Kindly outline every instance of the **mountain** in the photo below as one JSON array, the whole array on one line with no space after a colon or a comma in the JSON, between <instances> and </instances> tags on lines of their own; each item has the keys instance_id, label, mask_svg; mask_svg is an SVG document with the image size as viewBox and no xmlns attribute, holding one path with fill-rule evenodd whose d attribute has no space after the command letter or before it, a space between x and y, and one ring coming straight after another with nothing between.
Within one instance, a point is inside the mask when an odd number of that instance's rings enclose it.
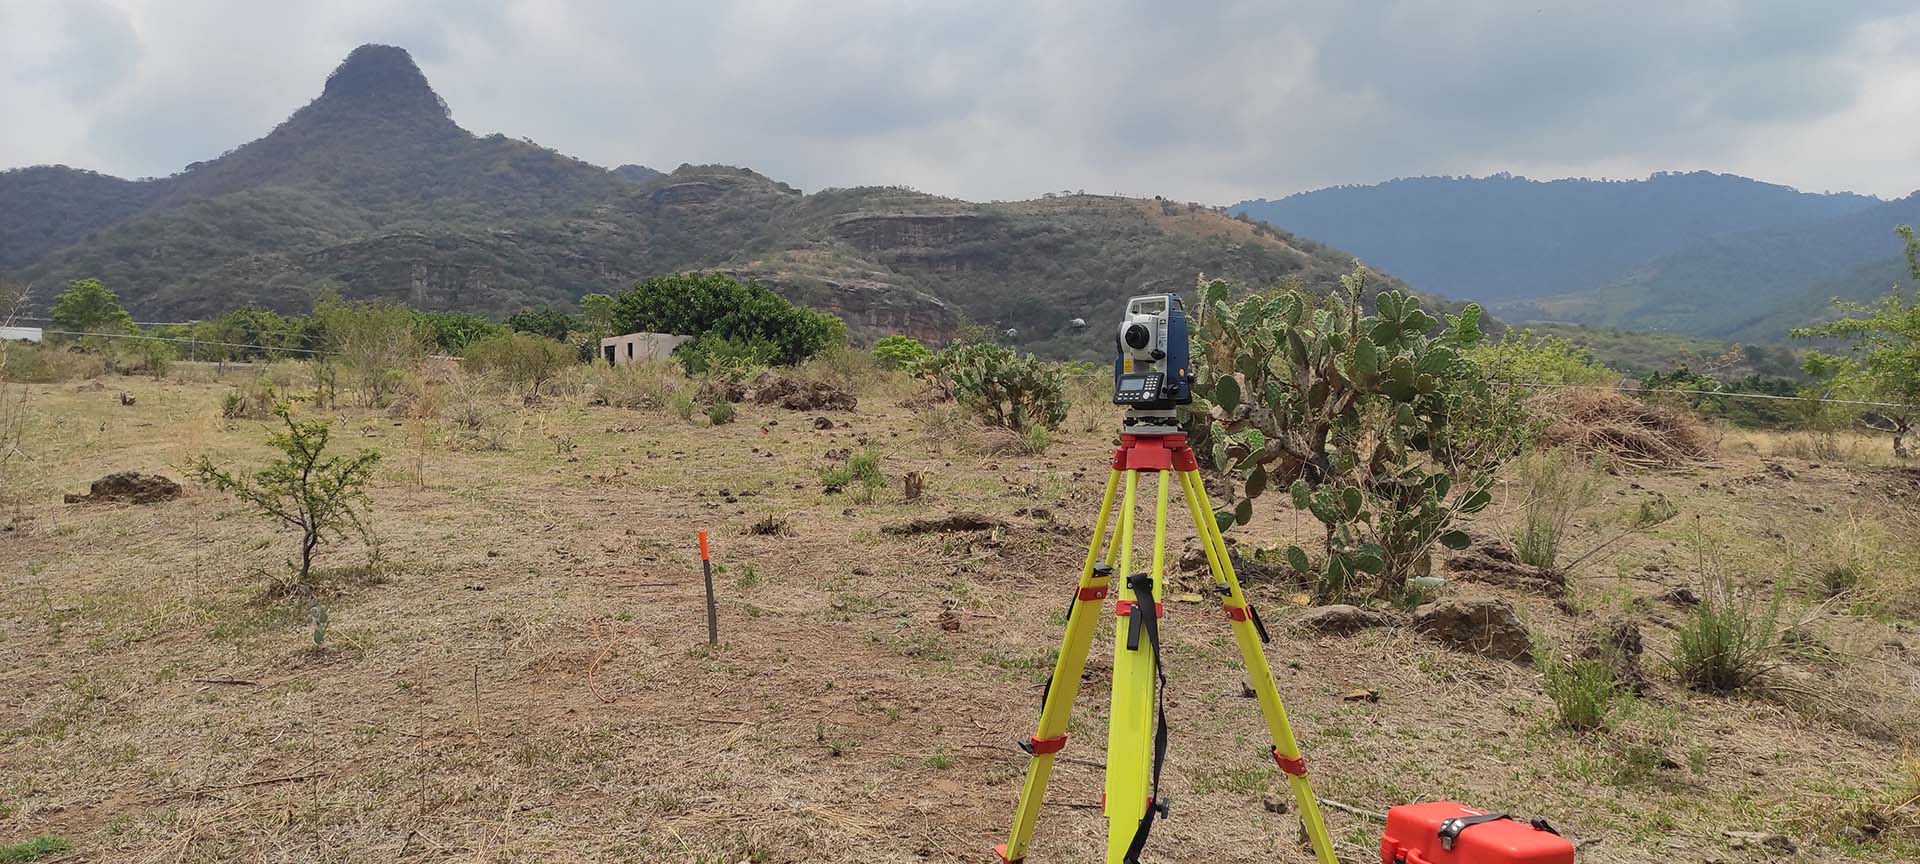
<instances>
[{"instance_id":1,"label":"mountain","mask_svg":"<svg viewBox=\"0 0 1920 864\"><path fill-rule=\"evenodd\" d=\"M1895 286L1912 287L1904 262L1902 242L1892 227L1920 222L1920 192L1835 219L1706 237L1644 263L1611 283L1592 290L1554 295L1499 306L1507 314L1527 318L1677 332L1754 341L1781 341L1788 330L1828 315L1832 297L1866 301L1882 295Z\"/></svg>"},{"instance_id":2,"label":"mountain","mask_svg":"<svg viewBox=\"0 0 1920 864\"><path fill-rule=\"evenodd\" d=\"M667 174L636 164L607 170L521 140L465 132L404 49L371 45L355 49L327 80L321 94L264 137L166 178L132 182L60 166L0 172L0 270L45 286L90 276L107 282L139 318L201 317L245 305L300 311L323 286L353 297L389 297L425 309L461 309L499 316L540 304L572 305L583 293L618 291L639 278L686 269L719 269L761 281L794 300L834 311L862 338L898 332L944 341L970 323L1016 332L1010 341L1058 356L1100 352L1100 339L1070 322L1112 320L1129 294L1188 289L1199 272L1259 287L1293 276L1306 288L1326 290L1348 266L1352 256L1210 207L1159 200L1080 195L981 205L893 187L824 190L810 194L743 168L685 165Z\"/></svg>"},{"instance_id":3,"label":"mountain","mask_svg":"<svg viewBox=\"0 0 1920 864\"><path fill-rule=\"evenodd\" d=\"M1482 178L1429 177L1398 179L1370 186L1343 186L1296 194L1276 201L1255 200L1233 205L1231 211L1353 251L1427 291L1491 302L1573 293L1607 285L1642 263L1716 234L1803 224L1861 213L1881 202L1855 194L1813 194L1733 175L1696 172L1655 174L1644 180L1622 181L1571 179L1542 182L1505 174Z\"/></svg>"}]
</instances>

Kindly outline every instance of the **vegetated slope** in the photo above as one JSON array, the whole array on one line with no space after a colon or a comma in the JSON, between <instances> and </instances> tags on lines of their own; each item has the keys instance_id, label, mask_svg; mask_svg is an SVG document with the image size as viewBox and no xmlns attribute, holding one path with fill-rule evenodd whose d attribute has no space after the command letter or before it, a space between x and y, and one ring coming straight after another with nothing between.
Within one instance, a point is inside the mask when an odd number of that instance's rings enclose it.
<instances>
[{"instance_id":1,"label":"vegetated slope","mask_svg":"<svg viewBox=\"0 0 1920 864\"><path fill-rule=\"evenodd\" d=\"M1650 262L1604 288L1498 306L1504 314L1520 318L1570 321L1577 323L1682 332L1718 337L1777 341L1786 337L1786 330L1824 316L1832 296L1864 301L1886 293L1892 285L1906 284L1902 242L1892 228L1920 220L1920 192L1845 217L1807 225L1734 233L1704 239Z\"/></svg>"},{"instance_id":2,"label":"vegetated slope","mask_svg":"<svg viewBox=\"0 0 1920 864\"><path fill-rule=\"evenodd\" d=\"M461 309L497 315L540 304L569 305L586 292L612 292L648 275L694 268L726 269L846 318L859 336L901 331L930 339L951 339L968 321L1016 332L1011 341L1059 355L1097 353L1101 339L1070 323L1109 321L1131 293L1189 290L1199 272L1260 288L1294 275L1309 289L1329 290L1351 256L1199 205L1097 196L1072 196L1006 204L976 204L892 187L827 190L810 195L745 169L684 165L668 175L635 164L607 170L502 135L478 138L460 128L403 49L363 45L330 76L321 95L263 138L165 179L132 183L66 169L32 169L0 175L3 236L29 238L2 267L44 285L90 276L104 280L142 318L199 317L246 304L298 311L324 286L354 297L386 297L431 309Z\"/></svg>"},{"instance_id":3,"label":"vegetated slope","mask_svg":"<svg viewBox=\"0 0 1920 864\"><path fill-rule=\"evenodd\" d=\"M1451 296L1494 302L1576 292L1609 284L1637 265L1705 237L1728 232L1803 224L1861 213L1880 202L1855 194L1813 194L1733 175L1695 172L1654 174L1645 180L1621 181L1570 179L1541 182L1504 174L1481 178L1428 177L1399 179L1369 186L1342 186L1234 205L1231 211L1350 250L1423 289Z\"/></svg>"},{"instance_id":4,"label":"vegetated slope","mask_svg":"<svg viewBox=\"0 0 1920 864\"><path fill-rule=\"evenodd\" d=\"M0 272L26 267L56 249L86 239L90 234L124 219L143 208L159 189L158 184L135 182L65 166L38 166L0 171Z\"/></svg>"}]
</instances>

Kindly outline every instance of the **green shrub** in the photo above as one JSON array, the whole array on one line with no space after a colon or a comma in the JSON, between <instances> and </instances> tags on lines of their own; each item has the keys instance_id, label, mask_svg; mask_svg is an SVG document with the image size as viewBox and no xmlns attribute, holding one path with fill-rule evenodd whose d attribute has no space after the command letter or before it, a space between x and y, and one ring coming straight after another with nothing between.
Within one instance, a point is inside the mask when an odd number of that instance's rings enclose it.
<instances>
[{"instance_id":1,"label":"green shrub","mask_svg":"<svg viewBox=\"0 0 1920 864\"><path fill-rule=\"evenodd\" d=\"M383 301L349 302L328 294L316 300L314 316L324 332L328 349L338 353L337 360L362 404L371 407L381 406L404 382L406 373L417 365L430 341L415 313L403 306Z\"/></svg>"},{"instance_id":2,"label":"green shrub","mask_svg":"<svg viewBox=\"0 0 1920 864\"><path fill-rule=\"evenodd\" d=\"M1483 340L1465 350L1463 355L1480 368L1488 379L1499 382L1533 383L1584 386L1611 386L1620 379L1619 373L1595 362L1589 353L1562 337L1535 334L1531 329L1517 332L1510 331L1497 341Z\"/></svg>"},{"instance_id":3,"label":"green shrub","mask_svg":"<svg viewBox=\"0 0 1920 864\"><path fill-rule=\"evenodd\" d=\"M744 284L720 273L683 273L650 278L617 297L612 307L613 329L616 333L655 332L694 336L697 342L709 337L726 340L740 346L770 345L736 350L769 351L765 364L793 365L845 341L845 324L835 316L793 304L759 284ZM721 350L715 346L695 349L697 353Z\"/></svg>"},{"instance_id":4,"label":"green shrub","mask_svg":"<svg viewBox=\"0 0 1920 864\"><path fill-rule=\"evenodd\" d=\"M24 864L49 856L73 850L73 844L64 838L53 836L41 836L16 844L0 845L0 864Z\"/></svg>"},{"instance_id":5,"label":"green shrub","mask_svg":"<svg viewBox=\"0 0 1920 864\"><path fill-rule=\"evenodd\" d=\"M720 398L708 406L707 415L711 425L721 425L732 422L735 418L736 412L732 403Z\"/></svg>"},{"instance_id":6,"label":"green shrub","mask_svg":"<svg viewBox=\"0 0 1920 864\"><path fill-rule=\"evenodd\" d=\"M465 312L449 311L417 313L421 326L427 337L443 354L462 355L475 343L510 332L508 328L479 315Z\"/></svg>"},{"instance_id":7,"label":"green shrub","mask_svg":"<svg viewBox=\"0 0 1920 864\"><path fill-rule=\"evenodd\" d=\"M381 455L372 449L350 456L326 455L331 433L328 421L296 421L284 403L274 413L284 421L285 429L269 434L268 444L279 452L279 458L252 474L236 474L216 466L207 455L200 456L192 465L193 475L203 483L241 499L262 516L300 534L300 557L293 585L301 590L311 587L310 575L313 556L320 543L345 536L349 529L368 537L368 501L365 490Z\"/></svg>"},{"instance_id":8,"label":"green shrub","mask_svg":"<svg viewBox=\"0 0 1920 864\"><path fill-rule=\"evenodd\" d=\"M1060 371L1029 354L1023 356L1001 346L979 342L957 344L916 365L916 374L929 380L938 391L949 394L984 423L1021 432L1035 426L1056 429L1067 416L1069 406L1065 397L1065 377Z\"/></svg>"},{"instance_id":9,"label":"green shrub","mask_svg":"<svg viewBox=\"0 0 1920 864\"><path fill-rule=\"evenodd\" d=\"M1551 658L1543 662L1544 690L1555 705L1557 725L1576 731L1598 730L1606 725L1609 715L1623 695L1607 665L1597 660L1575 659L1570 662L1558 659L1558 651L1535 649L1536 656Z\"/></svg>"},{"instance_id":10,"label":"green shrub","mask_svg":"<svg viewBox=\"0 0 1920 864\"><path fill-rule=\"evenodd\" d=\"M674 392L668 396L667 407L672 415L684 421L691 420L695 409L695 401L691 393L683 392Z\"/></svg>"},{"instance_id":11,"label":"green shrub","mask_svg":"<svg viewBox=\"0 0 1920 864\"><path fill-rule=\"evenodd\" d=\"M749 372L775 363L781 354L779 346L766 339L736 339L706 334L683 344L674 352L674 356L689 376L714 376L737 380L744 378Z\"/></svg>"},{"instance_id":12,"label":"green shrub","mask_svg":"<svg viewBox=\"0 0 1920 864\"><path fill-rule=\"evenodd\" d=\"M516 332L503 332L477 340L467 347L464 362L477 373L493 375L511 384L526 386L529 392L535 394L562 369L574 364L576 353L570 346L545 337Z\"/></svg>"},{"instance_id":13,"label":"green shrub","mask_svg":"<svg viewBox=\"0 0 1920 864\"><path fill-rule=\"evenodd\" d=\"M1698 604L1691 609L1677 632L1672 665L1677 678L1685 685L1704 692L1726 693L1745 689L1759 682L1774 666L1780 649L1778 626L1781 599L1777 592L1769 601L1761 601L1735 587L1730 577L1716 576L1709 579Z\"/></svg>"},{"instance_id":14,"label":"green shrub","mask_svg":"<svg viewBox=\"0 0 1920 864\"><path fill-rule=\"evenodd\" d=\"M98 377L106 371L104 362L98 355L68 351L54 345L20 342L0 342L0 377L8 381L24 383L54 383Z\"/></svg>"},{"instance_id":15,"label":"green shrub","mask_svg":"<svg viewBox=\"0 0 1920 864\"><path fill-rule=\"evenodd\" d=\"M883 367L890 369L910 369L915 365L933 356L933 352L918 340L904 335L890 335L877 340L872 349L873 358Z\"/></svg>"},{"instance_id":16,"label":"green shrub","mask_svg":"<svg viewBox=\"0 0 1920 864\"><path fill-rule=\"evenodd\" d=\"M1522 562L1543 569L1552 569L1558 561L1562 544L1578 512L1596 502L1601 491L1600 472L1589 462L1564 449L1531 454L1518 461L1519 490L1526 496L1522 504L1523 522L1515 537L1516 551Z\"/></svg>"},{"instance_id":17,"label":"green shrub","mask_svg":"<svg viewBox=\"0 0 1920 864\"><path fill-rule=\"evenodd\" d=\"M578 317L549 306L538 309L519 311L508 317L504 325L512 331L531 334L558 341L565 340L569 333L580 331L582 323Z\"/></svg>"},{"instance_id":18,"label":"green shrub","mask_svg":"<svg viewBox=\"0 0 1920 864\"><path fill-rule=\"evenodd\" d=\"M859 484L860 489L859 500L863 503L871 503L877 491L885 486L887 479L880 466L880 455L870 448L865 448L849 457L847 466L851 479Z\"/></svg>"}]
</instances>

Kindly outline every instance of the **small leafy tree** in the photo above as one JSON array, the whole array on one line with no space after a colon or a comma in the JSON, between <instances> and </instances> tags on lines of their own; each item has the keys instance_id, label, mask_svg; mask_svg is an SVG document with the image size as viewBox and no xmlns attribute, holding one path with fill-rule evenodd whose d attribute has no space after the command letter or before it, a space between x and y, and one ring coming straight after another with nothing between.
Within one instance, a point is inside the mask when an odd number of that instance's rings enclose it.
<instances>
[{"instance_id":1,"label":"small leafy tree","mask_svg":"<svg viewBox=\"0 0 1920 864\"><path fill-rule=\"evenodd\" d=\"M1252 295L1230 306L1224 281L1205 284L1199 316L1198 382L1186 425L1201 454L1234 483L1235 497L1216 517L1224 527L1250 520L1253 500L1275 484L1288 488L1294 505L1322 523L1325 533L1320 556L1294 545L1286 553L1291 567L1316 579L1326 599L1361 593L1386 598L1401 596L1409 578L1429 575L1433 543L1461 549L1469 540L1453 520L1488 506L1492 469L1517 454L1533 427L1517 394L1499 394L1464 352L1478 345L1480 309L1471 305L1436 335L1428 335L1440 322L1422 311L1418 299L1399 291L1379 292L1372 316L1361 309L1367 271L1358 266L1341 280L1345 295L1316 304L1292 289Z\"/></svg>"},{"instance_id":2,"label":"small leafy tree","mask_svg":"<svg viewBox=\"0 0 1920 864\"><path fill-rule=\"evenodd\" d=\"M718 338L741 344L764 343L771 346L773 364L793 365L845 341L845 325L838 317L793 304L759 284L744 284L721 273L682 273L650 278L621 295L613 304L612 327L614 333L657 332L697 337L695 342Z\"/></svg>"},{"instance_id":3,"label":"small leafy tree","mask_svg":"<svg viewBox=\"0 0 1920 864\"><path fill-rule=\"evenodd\" d=\"M1064 373L1030 354L1024 356L1002 346L983 342L967 342L953 346L915 365L918 374L944 395L950 394L959 404L987 424L1022 432L1035 427L1056 429L1068 416Z\"/></svg>"},{"instance_id":4,"label":"small leafy tree","mask_svg":"<svg viewBox=\"0 0 1920 864\"><path fill-rule=\"evenodd\" d=\"M543 336L556 341L565 340L568 334L582 329L580 318L552 307L548 306L537 309L523 310L508 317L505 324L512 331Z\"/></svg>"},{"instance_id":5,"label":"small leafy tree","mask_svg":"<svg viewBox=\"0 0 1920 864\"><path fill-rule=\"evenodd\" d=\"M406 371L414 367L424 355L429 339L422 333L415 314L403 306L379 301L348 302L333 296L324 296L316 302L314 316L319 321L330 349L338 354L348 382L366 406L379 406L401 385Z\"/></svg>"},{"instance_id":6,"label":"small leafy tree","mask_svg":"<svg viewBox=\"0 0 1920 864\"><path fill-rule=\"evenodd\" d=\"M876 341L872 349L872 353L875 359L881 366L891 369L906 369L933 356L933 352L918 340L905 335L889 335Z\"/></svg>"},{"instance_id":7,"label":"small leafy tree","mask_svg":"<svg viewBox=\"0 0 1920 864\"><path fill-rule=\"evenodd\" d=\"M515 332L499 334L481 339L467 348L464 360L475 372L496 375L507 382L526 385L530 393L537 394L543 384L575 361L575 350L560 342L535 335Z\"/></svg>"},{"instance_id":8,"label":"small leafy tree","mask_svg":"<svg viewBox=\"0 0 1920 864\"><path fill-rule=\"evenodd\" d=\"M53 320L58 328L69 331L87 333L119 333L134 330L134 323L130 315L120 304L116 295L96 279L72 280L66 289L56 298L51 311Z\"/></svg>"},{"instance_id":9,"label":"small leafy tree","mask_svg":"<svg viewBox=\"0 0 1920 864\"><path fill-rule=\"evenodd\" d=\"M1911 456L1905 440L1914 433L1915 422L1920 414L1920 362L1920 302L1908 302L1897 288L1871 306L1836 300L1835 307L1843 313L1843 318L1791 331L1794 337L1851 340L1851 356L1842 357L1815 351L1806 362L1806 369L1824 392L1850 398L1891 404L1874 412L1882 422L1873 425L1891 433L1893 452L1898 459ZM1905 239L1908 264L1913 277L1920 281L1920 241L1910 226L1901 225L1897 229Z\"/></svg>"},{"instance_id":10,"label":"small leafy tree","mask_svg":"<svg viewBox=\"0 0 1920 864\"><path fill-rule=\"evenodd\" d=\"M509 332L507 328L482 316L471 313L455 311L417 313L421 324L420 328L440 351L451 354L462 354L470 346L478 341Z\"/></svg>"},{"instance_id":11,"label":"small leafy tree","mask_svg":"<svg viewBox=\"0 0 1920 864\"><path fill-rule=\"evenodd\" d=\"M191 465L194 476L202 482L239 498L259 513L300 534L300 556L294 585L303 590L311 588L311 565L316 548L329 539L342 539L350 529L366 537L369 532L366 488L381 455L372 449L351 456L327 455L331 426L325 421L300 421L293 418L289 405L282 403L273 411L286 427L269 435L268 444L280 452L280 457L252 475L232 473L217 466L204 454Z\"/></svg>"}]
</instances>

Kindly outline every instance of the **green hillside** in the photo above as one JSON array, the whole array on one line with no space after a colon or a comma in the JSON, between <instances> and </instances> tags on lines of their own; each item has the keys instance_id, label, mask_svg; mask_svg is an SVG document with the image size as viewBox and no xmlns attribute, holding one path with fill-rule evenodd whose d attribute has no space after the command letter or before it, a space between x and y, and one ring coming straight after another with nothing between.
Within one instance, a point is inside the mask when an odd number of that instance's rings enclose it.
<instances>
[{"instance_id":1,"label":"green hillside","mask_svg":"<svg viewBox=\"0 0 1920 864\"><path fill-rule=\"evenodd\" d=\"M1235 205L1233 211L1347 249L1424 289L1451 296L1498 302L1580 292L1608 285L1642 263L1722 233L1799 225L1857 214L1878 204L1877 199L1851 194L1812 194L1743 177L1703 172L1663 173L1632 181L1572 179L1537 181L1517 176L1404 178L1367 186L1342 186L1296 194L1280 200L1254 200Z\"/></svg>"},{"instance_id":2,"label":"green hillside","mask_svg":"<svg viewBox=\"0 0 1920 864\"><path fill-rule=\"evenodd\" d=\"M1920 221L1920 194L1882 203L1845 218L1799 226L1721 235L1703 240L1642 265L1623 278L1602 288L1497 305L1501 314L1520 320L1555 320L1594 325L1680 332L1723 338L1778 341L1785 338L1785 330L1823 315L1832 296L1864 301L1886 293L1890 286L1905 283L1902 244L1893 226Z\"/></svg>"},{"instance_id":3,"label":"green hillside","mask_svg":"<svg viewBox=\"0 0 1920 864\"><path fill-rule=\"evenodd\" d=\"M7 265L20 279L45 284L100 277L143 319L202 317L247 304L300 312L323 287L354 297L390 297L424 309L458 309L500 316L535 305L570 305L584 293L614 291L649 275L693 268L721 269L764 282L791 298L841 314L859 337L895 332L946 340L972 324L1014 333L1006 340L1051 354L1089 356L1104 350L1104 334L1071 324L1112 320L1129 294L1188 289L1201 272L1257 287L1295 276L1304 287L1327 289L1351 266L1351 256L1209 207L1168 201L1081 195L982 205L890 187L801 191L743 168L684 165L667 175L635 164L610 171L504 136L476 137L461 129L404 50L364 45L330 76L321 95L263 138L167 178L132 183L63 168L0 174L0 203L10 235L37 239Z\"/></svg>"}]
</instances>

